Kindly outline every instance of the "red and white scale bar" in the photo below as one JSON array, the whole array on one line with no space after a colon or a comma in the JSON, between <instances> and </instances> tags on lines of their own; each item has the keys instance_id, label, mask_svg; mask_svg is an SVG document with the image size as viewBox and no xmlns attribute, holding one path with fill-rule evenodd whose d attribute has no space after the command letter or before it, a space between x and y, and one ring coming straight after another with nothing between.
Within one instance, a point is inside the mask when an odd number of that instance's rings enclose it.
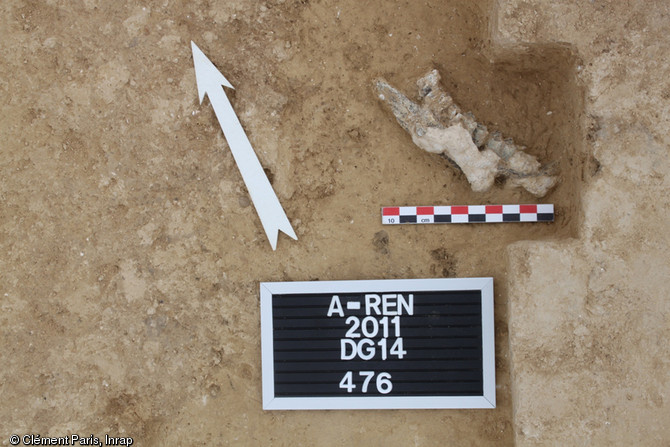
<instances>
[{"instance_id":1,"label":"red and white scale bar","mask_svg":"<svg viewBox=\"0 0 670 447\"><path fill-rule=\"evenodd\" d=\"M382 207L382 224L427 224L450 223L491 223L514 222L552 222L554 218L554 204L525 204L520 205L477 205L455 206L418 206Z\"/></svg>"}]
</instances>

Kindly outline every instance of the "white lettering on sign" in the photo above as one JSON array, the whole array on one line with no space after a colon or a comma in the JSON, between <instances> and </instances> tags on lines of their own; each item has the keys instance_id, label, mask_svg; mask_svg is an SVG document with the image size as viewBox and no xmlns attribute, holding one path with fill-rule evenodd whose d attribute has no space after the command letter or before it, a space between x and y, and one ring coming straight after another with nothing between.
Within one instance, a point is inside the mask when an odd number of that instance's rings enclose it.
<instances>
[{"instance_id":1,"label":"white lettering on sign","mask_svg":"<svg viewBox=\"0 0 670 447\"><path fill-rule=\"evenodd\" d=\"M327 316L331 318L334 313L338 313L339 317L344 317L344 314L340 300L338 295L333 295L328 311Z\"/></svg>"},{"instance_id":2,"label":"white lettering on sign","mask_svg":"<svg viewBox=\"0 0 670 447\"><path fill-rule=\"evenodd\" d=\"M408 300L406 300L402 294L382 294L381 297L377 294L365 294L365 307L366 315L379 315L388 315L392 316L399 315L403 315L403 309L406 315L413 315L413 307L414 299L413 294L408 294Z\"/></svg>"},{"instance_id":3,"label":"white lettering on sign","mask_svg":"<svg viewBox=\"0 0 670 447\"><path fill-rule=\"evenodd\" d=\"M376 352L374 341L366 338L357 342L353 340L344 338L345 339L341 339L341 360L351 360L358 356L363 360L370 360L375 356Z\"/></svg>"},{"instance_id":4,"label":"white lettering on sign","mask_svg":"<svg viewBox=\"0 0 670 447\"><path fill-rule=\"evenodd\" d=\"M371 311L374 310L378 316L380 313L379 307L381 300L380 296L376 294L365 294L365 307L367 315L371 315Z\"/></svg>"},{"instance_id":5,"label":"white lettering on sign","mask_svg":"<svg viewBox=\"0 0 670 447\"><path fill-rule=\"evenodd\" d=\"M380 372L376 378L375 383L377 391L381 394L387 394L392 391L393 385L390 379L392 378L390 374L386 372ZM347 371L339 383L339 388L346 389L348 393L350 393L357 388L353 380L353 371ZM363 394L368 392L369 385L376 373L373 371L358 371L359 376L364 378L361 390Z\"/></svg>"},{"instance_id":6,"label":"white lettering on sign","mask_svg":"<svg viewBox=\"0 0 670 447\"><path fill-rule=\"evenodd\" d=\"M347 328L344 337L340 339L340 360L345 361L359 360L366 361L372 360L376 357L384 361L391 359L401 360L407 355L401 335L401 315L414 315L414 295L397 293L370 293L364 295L363 304L358 298L346 299L344 308L338 295L333 295L328 309L327 316L345 318L345 309L347 313L364 310L365 315L352 315L346 316L345 324ZM364 371L358 371L358 377L351 371L347 371L339 383L339 387L351 394L355 390L361 393L367 393L372 381L376 376L375 384L377 392L381 394L389 394L393 388L390 374L386 372ZM358 381L359 387L354 381Z\"/></svg>"},{"instance_id":7,"label":"white lettering on sign","mask_svg":"<svg viewBox=\"0 0 670 447\"><path fill-rule=\"evenodd\" d=\"M403 338L397 338L391 347L389 352L387 338L381 338L376 344L376 348L373 340L366 338L356 341L346 338L340 339L341 351L341 355L340 359L346 361L355 359L357 357L365 361L370 360L376 355L378 348L382 360L387 360L389 354L395 356L399 359L403 359L407 351L403 349Z\"/></svg>"},{"instance_id":8,"label":"white lettering on sign","mask_svg":"<svg viewBox=\"0 0 670 447\"><path fill-rule=\"evenodd\" d=\"M358 331L360 327L364 336L369 337L376 337L380 329L383 331L383 337L388 338L389 336L389 317L383 317L377 321L373 316L365 317L362 322L357 316L348 316L345 323L350 326L345 336L349 338L360 338L361 335ZM400 337L400 318L397 316L390 320L391 326L393 325L395 337Z\"/></svg>"}]
</instances>

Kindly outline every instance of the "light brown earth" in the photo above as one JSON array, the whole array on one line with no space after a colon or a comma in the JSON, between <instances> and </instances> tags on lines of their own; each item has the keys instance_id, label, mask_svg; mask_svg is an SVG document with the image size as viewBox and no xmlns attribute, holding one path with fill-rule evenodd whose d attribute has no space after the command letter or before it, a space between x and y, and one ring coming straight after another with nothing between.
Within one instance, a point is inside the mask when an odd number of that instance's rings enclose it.
<instances>
[{"instance_id":1,"label":"light brown earth","mask_svg":"<svg viewBox=\"0 0 670 447\"><path fill-rule=\"evenodd\" d=\"M0 5L0 365L0 445L7 445L10 434L133 436L137 445L392 446L479 445L670 445L670 332L668 207L670 62L670 6L664 1L566 0L432 1L198 0L188 2L4 1ZM448 277L491 276L495 279L497 410L264 412L261 408L259 281ZM374 94L372 80L380 76L412 95L415 80L432 68L440 69L445 87L465 110L524 145L543 162L557 162L563 182L543 202L556 204L557 220L552 224L381 227L380 206L536 202L528 193L498 187L486 194L471 193L465 178L441 158L419 151ZM227 92L300 240L280 236L277 252L271 250L208 100L199 105L189 44L193 39L237 89Z\"/></svg>"}]
</instances>

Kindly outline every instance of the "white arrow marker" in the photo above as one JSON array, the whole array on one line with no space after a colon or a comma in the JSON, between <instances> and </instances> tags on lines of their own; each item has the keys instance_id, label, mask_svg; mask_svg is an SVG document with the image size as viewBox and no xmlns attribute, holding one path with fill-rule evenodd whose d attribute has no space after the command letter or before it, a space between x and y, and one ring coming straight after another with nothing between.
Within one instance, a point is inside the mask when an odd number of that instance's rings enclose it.
<instances>
[{"instance_id":1,"label":"white arrow marker","mask_svg":"<svg viewBox=\"0 0 670 447\"><path fill-rule=\"evenodd\" d=\"M297 237L256 155L241 124L238 119L230 102L221 86L235 89L198 47L195 43L191 42L200 103L202 103L204 96L208 96L237 165L244 181L273 250L276 250L278 235L280 230L297 241Z\"/></svg>"}]
</instances>

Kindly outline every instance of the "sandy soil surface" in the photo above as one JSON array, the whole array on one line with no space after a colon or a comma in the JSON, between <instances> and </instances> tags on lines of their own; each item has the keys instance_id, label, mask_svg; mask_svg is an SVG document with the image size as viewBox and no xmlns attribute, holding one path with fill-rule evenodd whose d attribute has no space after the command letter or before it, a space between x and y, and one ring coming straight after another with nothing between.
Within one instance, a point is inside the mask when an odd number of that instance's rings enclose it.
<instances>
[{"instance_id":1,"label":"sandy soil surface","mask_svg":"<svg viewBox=\"0 0 670 447\"><path fill-rule=\"evenodd\" d=\"M670 274L668 225L670 164L668 158L670 115L667 103L670 93L670 40L670 7L667 2L590 1L578 4L566 1L510 1L498 2L494 39L498 44L515 46L522 42L539 45L562 40L579 54L578 77L586 89L584 105L584 138L588 169L582 195L582 215L576 238L559 241L514 243L508 248L509 315L515 438L519 446L548 445L626 445L657 446L670 444L670 361L670 303L666 287Z\"/></svg>"},{"instance_id":2,"label":"sandy soil surface","mask_svg":"<svg viewBox=\"0 0 670 447\"><path fill-rule=\"evenodd\" d=\"M519 260L552 244L569 257L588 249L595 234L599 243L625 248L616 221L590 231L588 207L596 195L666 193L667 139L653 124L668 119L653 112L657 104L645 103L644 119L657 152L630 153L640 168L619 169L632 163L609 155L604 138L626 144L610 127L623 124L598 110L598 98L632 76L624 58L636 55L632 45L625 54L618 45L628 23L667 46L667 32L646 19L665 10L661 1L654 10L614 8L612 2L594 1L580 7L536 1L420 1L213 0L137 2L4 0L0 5L0 135L0 362L0 445L7 443L10 434L132 436L138 445L496 445L555 442L563 432L540 420L548 409L525 404L518 392L541 371L523 352L528 343L509 330L534 319L514 313L524 284L535 284L566 269L535 274ZM275 281L448 277L491 276L495 279L497 410L262 412L258 282ZM381 205L536 203L530 194L498 185L488 193L472 194L464 176L442 158L418 150L375 95L372 80L380 76L414 96L416 79L434 67L441 71L444 87L482 122L527 146L542 161L559 165L562 183L541 202L556 204L557 222L546 224L381 227ZM280 234L277 252L272 252L208 100L199 105L189 41L194 40L236 88L226 91L297 233L298 242ZM627 422L648 402L668 412L667 348L659 348L646 360L661 371L646 389L649 401L629 404ZM656 173L659 184L630 183L595 185L609 174L646 179L645 167ZM651 84L625 84L630 91L651 85L650 97L668 91L660 74ZM668 231L662 219L655 227L642 222L643 241ZM665 257L646 267L661 279L668 271ZM659 305L654 327L668 327L668 306ZM625 258L609 272L613 284L627 267ZM617 404L615 400L590 406L592 413ZM590 425L596 442L611 442ZM591 384L578 382L578 391L588 396ZM655 431L656 439L670 443L668 432ZM669 70L660 60L648 70ZM588 352L579 358L585 363L596 354Z\"/></svg>"}]
</instances>

